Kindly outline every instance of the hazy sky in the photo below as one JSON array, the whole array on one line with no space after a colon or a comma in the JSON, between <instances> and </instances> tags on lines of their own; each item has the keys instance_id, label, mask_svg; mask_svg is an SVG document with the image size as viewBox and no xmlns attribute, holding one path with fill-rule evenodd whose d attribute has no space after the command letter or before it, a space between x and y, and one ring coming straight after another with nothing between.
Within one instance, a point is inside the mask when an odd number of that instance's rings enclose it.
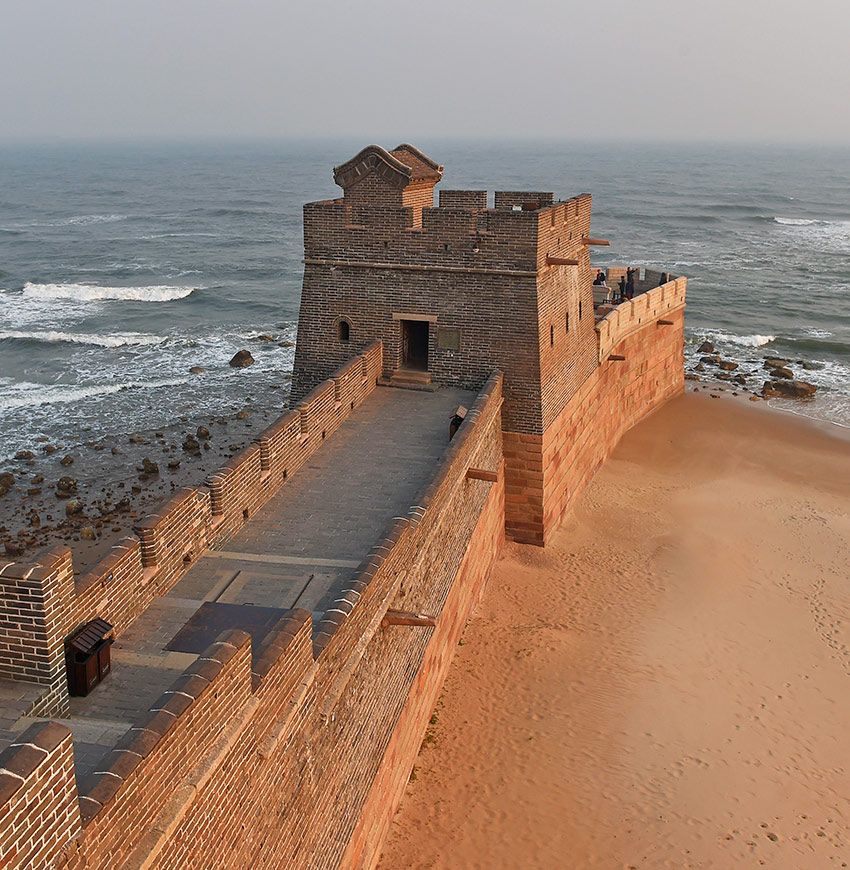
<instances>
[{"instance_id":1,"label":"hazy sky","mask_svg":"<svg viewBox=\"0 0 850 870\"><path fill-rule=\"evenodd\" d=\"M510 136L560 138L813 140L850 143L850 0L393 0L302 0L0 0L0 139L355 135L379 141L429 136Z\"/></svg>"}]
</instances>

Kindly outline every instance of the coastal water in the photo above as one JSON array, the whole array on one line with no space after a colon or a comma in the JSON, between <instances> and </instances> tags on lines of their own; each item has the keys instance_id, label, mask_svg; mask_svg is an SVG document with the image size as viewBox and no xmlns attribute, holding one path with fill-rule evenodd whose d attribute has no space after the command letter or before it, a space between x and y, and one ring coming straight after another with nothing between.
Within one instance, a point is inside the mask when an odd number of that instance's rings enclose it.
<instances>
[{"instance_id":1,"label":"coastal water","mask_svg":"<svg viewBox=\"0 0 850 870\"><path fill-rule=\"evenodd\" d=\"M361 141L211 145L9 146L0 149L0 461L42 435L70 444L207 414L230 413L243 406L284 407L291 370L301 273L301 208L303 201L337 195L330 169L363 146ZM816 401L792 406L798 413L850 425L850 150L735 147L421 141L416 143L446 166L444 187L554 190L559 199L585 190L594 193L594 234L612 239L612 247L594 254L594 262L646 265L690 276L687 319L690 356L705 336L725 353L756 368L766 353L807 361L806 378L820 387ZM227 361L241 347L250 347L257 364L243 373L228 368Z\"/></svg>"}]
</instances>

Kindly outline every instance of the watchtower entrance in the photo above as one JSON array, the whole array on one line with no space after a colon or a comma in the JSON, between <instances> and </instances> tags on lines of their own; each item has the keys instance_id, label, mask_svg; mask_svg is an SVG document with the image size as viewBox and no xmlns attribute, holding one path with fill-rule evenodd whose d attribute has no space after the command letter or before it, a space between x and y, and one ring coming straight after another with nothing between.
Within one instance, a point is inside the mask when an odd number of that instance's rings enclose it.
<instances>
[{"instance_id":1,"label":"watchtower entrance","mask_svg":"<svg viewBox=\"0 0 850 870\"><path fill-rule=\"evenodd\" d=\"M402 336L402 347L401 362L403 368L419 371L428 371L429 322L424 320L401 320Z\"/></svg>"}]
</instances>

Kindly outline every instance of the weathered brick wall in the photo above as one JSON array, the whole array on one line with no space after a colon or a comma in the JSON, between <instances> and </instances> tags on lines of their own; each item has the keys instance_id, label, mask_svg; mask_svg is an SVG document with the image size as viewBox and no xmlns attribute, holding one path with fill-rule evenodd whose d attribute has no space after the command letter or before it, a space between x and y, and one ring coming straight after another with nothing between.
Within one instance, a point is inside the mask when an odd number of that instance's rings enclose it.
<instances>
[{"instance_id":1,"label":"weathered brick wall","mask_svg":"<svg viewBox=\"0 0 850 870\"><path fill-rule=\"evenodd\" d=\"M89 572L75 580L71 551L64 547L46 552L34 563L0 563L0 677L38 683L48 687L31 715L66 715L68 707L63 641L79 626L97 616L113 624L117 638L158 596L166 594L184 575L206 547L223 545L285 483L374 389L382 367L382 346L373 342L295 410L285 414L208 481L209 486L181 490L156 513L144 518L135 529L139 538L126 538Z\"/></svg>"},{"instance_id":2,"label":"weathered brick wall","mask_svg":"<svg viewBox=\"0 0 850 870\"><path fill-rule=\"evenodd\" d=\"M250 639L235 631L207 650L128 733L79 789L81 811L44 861L7 866L48 867L63 859L70 868L140 867L302 867L371 866L379 855L380 842L402 792L460 632L502 542L501 375L489 380L427 487L400 524L375 546L312 641L309 613L292 611L251 659ZM387 608L423 610L436 618L436 628L381 625ZM39 787L54 795L77 795L70 764L58 765ZM469 466L500 472L496 483L466 478ZM9 825L0 845L9 855L17 843L17 829ZM0 806L0 824L18 805L9 801ZM47 822L36 814L31 821L36 833L45 831ZM0 767L8 767L10 749L0 757ZM35 781L28 771L24 785Z\"/></svg>"},{"instance_id":3,"label":"weathered brick wall","mask_svg":"<svg viewBox=\"0 0 850 870\"><path fill-rule=\"evenodd\" d=\"M35 723L0 756L0 866L7 868L38 868L59 866L64 850L80 833L80 813L74 777L71 731L56 723Z\"/></svg>"},{"instance_id":4,"label":"weathered brick wall","mask_svg":"<svg viewBox=\"0 0 850 870\"><path fill-rule=\"evenodd\" d=\"M449 208L462 209L476 211L485 210L487 207L487 198L488 194L487 190L453 190L441 189L439 193L439 204L440 208Z\"/></svg>"},{"instance_id":5,"label":"weathered brick wall","mask_svg":"<svg viewBox=\"0 0 850 870\"><path fill-rule=\"evenodd\" d=\"M557 419L553 421L542 436L504 432L506 467L506 522L508 535L515 540L542 545L600 465L610 454L624 433L648 413L682 390L684 385L684 310L675 297L668 295L668 301L674 306L661 312L670 325L659 324L656 318L645 319L638 325L631 319L623 322L623 337L609 349L605 359L569 400ZM609 359L621 355L625 360Z\"/></svg>"}]
</instances>

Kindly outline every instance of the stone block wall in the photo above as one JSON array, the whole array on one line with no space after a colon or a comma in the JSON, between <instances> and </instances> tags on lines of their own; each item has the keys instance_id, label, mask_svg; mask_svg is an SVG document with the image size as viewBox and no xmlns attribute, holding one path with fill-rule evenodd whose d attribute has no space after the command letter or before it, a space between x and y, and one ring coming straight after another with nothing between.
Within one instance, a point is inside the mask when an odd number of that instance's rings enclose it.
<instances>
[{"instance_id":1,"label":"stone block wall","mask_svg":"<svg viewBox=\"0 0 850 870\"><path fill-rule=\"evenodd\" d=\"M75 582L71 550L62 547L47 552L35 563L0 563L0 677L45 685L45 693L30 715L67 715L68 704L63 642L77 627L98 616L112 623L117 638L157 597L171 590L207 547L222 546L299 469L375 387L382 365L382 346L374 342L291 412L285 414L208 481L208 486L182 489L156 513L144 518L135 529L138 537L125 539L102 561Z\"/></svg>"},{"instance_id":2,"label":"stone block wall","mask_svg":"<svg viewBox=\"0 0 850 870\"><path fill-rule=\"evenodd\" d=\"M489 379L428 485L405 516L374 547L313 639L309 613L291 610L252 657L248 636L232 631L213 644L131 728L92 776L75 785L67 733L26 766L16 765L18 746L0 755L0 769L18 771L19 780L0 775L0 863L7 867L150 868L374 866L382 838L399 800L460 633L500 547L503 535L503 480L501 472L501 375ZM387 608L424 610L436 619L436 628L382 624ZM31 809L23 825L21 795L42 795L45 811ZM470 466L498 471L496 483L466 478ZM44 844L47 832L49 849L34 859L26 843Z\"/></svg>"},{"instance_id":3,"label":"stone block wall","mask_svg":"<svg viewBox=\"0 0 850 870\"><path fill-rule=\"evenodd\" d=\"M504 432L506 468L506 532L514 540L542 546L591 477L630 427L684 388L684 308L685 278L677 280L621 307L597 325L600 347L605 347L604 359L569 399L559 415L541 436Z\"/></svg>"}]
</instances>

